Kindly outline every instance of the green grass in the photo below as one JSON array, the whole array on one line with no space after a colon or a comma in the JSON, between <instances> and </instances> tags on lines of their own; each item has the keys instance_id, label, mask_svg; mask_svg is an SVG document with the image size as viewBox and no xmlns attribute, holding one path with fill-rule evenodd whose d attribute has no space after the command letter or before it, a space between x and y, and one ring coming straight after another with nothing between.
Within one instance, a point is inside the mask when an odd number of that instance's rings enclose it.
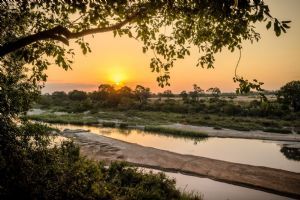
<instances>
[{"instance_id":1,"label":"green grass","mask_svg":"<svg viewBox=\"0 0 300 200\"><path fill-rule=\"evenodd\" d=\"M85 115L81 114L75 114L61 115L47 114L44 114L40 115L35 115L27 116L27 118L33 120L46 122L51 123L71 124L80 125L89 125L98 124L98 120L96 118L90 117L86 117Z\"/></svg>"},{"instance_id":2,"label":"green grass","mask_svg":"<svg viewBox=\"0 0 300 200\"><path fill-rule=\"evenodd\" d=\"M71 114L58 116L50 113L41 115L27 116L31 119L52 123L70 123L79 125L84 124L92 125L93 124L98 124L98 119L107 120L117 120L129 126L141 125L148 126L169 125L167 124L179 123L200 126L205 126L221 128L225 128L242 131L261 130L269 130L269 128L282 131L283 127L300 127L300 120L290 120L274 119L251 117L234 117L219 115L210 114L192 113L183 114L179 113L160 112L131 110L127 111L114 111L107 109L93 114Z\"/></svg>"},{"instance_id":3,"label":"green grass","mask_svg":"<svg viewBox=\"0 0 300 200\"><path fill-rule=\"evenodd\" d=\"M197 138L201 137L202 138L207 137L209 136L205 133L193 131L177 129L164 127L158 126L145 126L145 129L143 130L152 132L161 133L167 135L181 136L188 137Z\"/></svg>"}]
</instances>

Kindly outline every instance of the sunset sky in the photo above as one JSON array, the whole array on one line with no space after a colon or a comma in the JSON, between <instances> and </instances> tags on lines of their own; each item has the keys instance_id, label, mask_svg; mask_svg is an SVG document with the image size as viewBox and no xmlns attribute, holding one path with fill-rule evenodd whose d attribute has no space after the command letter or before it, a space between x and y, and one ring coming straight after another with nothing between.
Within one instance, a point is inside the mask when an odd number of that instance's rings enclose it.
<instances>
[{"instance_id":1,"label":"sunset sky","mask_svg":"<svg viewBox=\"0 0 300 200\"><path fill-rule=\"evenodd\" d=\"M191 55L184 60L177 61L175 65L171 70L171 87L160 88L156 81L157 74L151 72L149 65L151 57L154 55L150 52L146 54L142 53L142 43L126 37L118 38L114 38L112 32L87 37L85 38L90 44L93 53L82 55L76 45L71 44L72 48L76 49L76 53L72 70L66 71L56 66L51 66L47 72L48 76L48 80L43 92L51 92L61 90L69 91L75 89L85 90L87 91L96 90L98 85L104 83L122 83L133 88L138 84L150 87L152 92L158 92L170 89L174 92L179 92L183 90L191 90L194 83L198 84L201 88L206 89L213 86L219 87L223 91L234 91L237 86L232 80L236 63L238 59L239 52L231 53L227 51L222 51L222 53L217 55L214 69L204 69L195 66L198 56L196 49ZM238 70L238 74L243 76L248 79L255 78L265 83L264 88L271 90L277 89L284 84L292 80L300 80L300 0L266 0L265 2L269 5L272 15L282 20L292 20L291 29L285 34L280 37L276 37L273 31L267 31L265 27L265 23L256 25L258 30L261 34L262 38L258 43L250 44L250 42L244 42L241 61Z\"/></svg>"}]
</instances>

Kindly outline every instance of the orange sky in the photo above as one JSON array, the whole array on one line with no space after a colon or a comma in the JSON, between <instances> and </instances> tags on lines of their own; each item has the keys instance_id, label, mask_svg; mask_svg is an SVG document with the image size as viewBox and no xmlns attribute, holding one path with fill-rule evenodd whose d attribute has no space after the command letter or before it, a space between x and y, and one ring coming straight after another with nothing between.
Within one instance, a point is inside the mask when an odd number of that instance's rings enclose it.
<instances>
[{"instance_id":1,"label":"orange sky","mask_svg":"<svg viewBox=\"0 0 300 200\"><path fill-rule=\"evenodd\" d=\"M196 51L192 51L191 56L177 62L171 70L171 87L159 88L156 79L156 74L151 72L149 65L153 53L142 54L142 43L126 37L120 38L114 38L112 32L86 37L93 52L86 55L81 54L76 45L71 44L71 47L76 49L75 61L72 66L73 70L66 71L56 66L51 66L47 72L48 76L48 82L42 92L52 92L58 90L63 90L68 91L74 89L89 90L96 90L97 86L102 83L113 83L113 81L122 81L127 85L133 87L138 84L150 87L153 92L157 92L170 89L174 92L179 92L183 90L192 90L192 84L197 83L201 88L206 89L213 86L219 87L223 91L234 91L237 86L232 80L234 73L234 68L238 58L238 52L231 53L226 50L216 56L215 69L204 69L196 67L196 61L199 56ZM300 0L264 0L268 4L273 15L280 19L287 20L292 20L291 24L292 28L285 34L278 38L274 35L273 31L266 31L265 24L257 25L257 30L261 33L262 39L257 43L252 44L245 42L243 47L242 58L238 70L238 74L250 79L255 78L265 83L264 88L272 90L278 88L290 80L300 80L300 11Z\"/></svg>"}]
</instances>

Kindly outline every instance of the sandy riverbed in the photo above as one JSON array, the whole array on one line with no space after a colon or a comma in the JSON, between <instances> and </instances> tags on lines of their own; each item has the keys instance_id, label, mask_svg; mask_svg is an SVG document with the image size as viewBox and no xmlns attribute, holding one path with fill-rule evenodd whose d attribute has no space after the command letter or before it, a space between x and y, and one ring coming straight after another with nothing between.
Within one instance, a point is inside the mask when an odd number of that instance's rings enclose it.
<instances>
[{"instance_id":1,"label":"sandy riverbed","mask_svg":"<svg viewBox=\"0 0 300 200\"><path fill-rule=\"evenodd\" d=\"M103 160L109 162L119 160L126 161L135 165L142 166L169 171L174 171L196 176L204 176L215 180L267 191L296 198L300 198L300 174L292 172L264 167L253 166L223 161L196 156L179 154L126 142L95 134L86 132L74 131L67 131L63 132L64 136L73 138L81 147L81 153L90 158L96 160Z\"/></svg>"}]
</instances>

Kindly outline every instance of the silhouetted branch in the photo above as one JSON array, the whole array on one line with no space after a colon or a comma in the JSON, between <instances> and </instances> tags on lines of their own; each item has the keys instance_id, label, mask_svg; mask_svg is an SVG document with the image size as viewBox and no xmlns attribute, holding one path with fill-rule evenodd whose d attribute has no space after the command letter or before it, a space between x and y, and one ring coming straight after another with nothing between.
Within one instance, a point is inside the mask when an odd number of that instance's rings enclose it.
<instances>
[{"instance_id":1,"label":"silhouetted branch","mask_svg":"<svg viewBox=\"0 0 300 200\"><path fill-rule=\"evenodd\" d=\"M107 32L119 29L137 17L139 13L136 13L128 17L123 21L107 27L105 27L89 29L77 32L72 32L68 29L60 25L57 26L51 29L36 33L36 34L31 35L24 37L12 42L7 43L0 47L0 57L4 56L7 54L26 46L38 41L51 39L54 40L59 41L67 45L69 45L69 40L81 37L92 34Z\"/></svg>"}]
</instances>

